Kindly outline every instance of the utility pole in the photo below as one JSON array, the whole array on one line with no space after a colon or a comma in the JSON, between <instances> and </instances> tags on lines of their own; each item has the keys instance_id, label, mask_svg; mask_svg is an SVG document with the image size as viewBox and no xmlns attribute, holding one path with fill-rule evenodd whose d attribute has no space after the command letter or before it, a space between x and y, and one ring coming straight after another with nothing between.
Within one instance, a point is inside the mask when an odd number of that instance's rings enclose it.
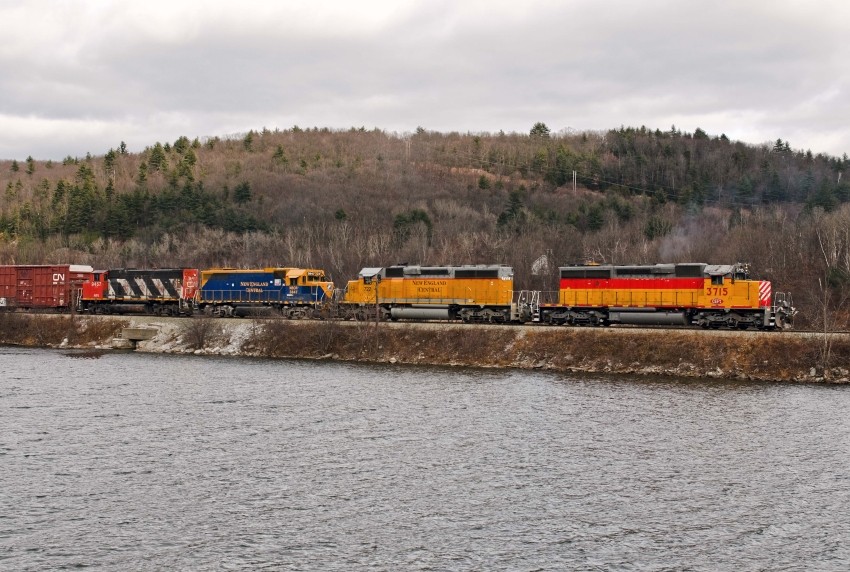
<instances>
[{"instance_id":1,"label":"utility pole","mask_svg":"<svg viewBox=\"0 0 850 572\"><path fill-rule=\"evenodd\" d=\"M379 289L380 281L381 279L380 274L376 274L373 280L373 282L375 289L375 313L376 311L375 320L375 351L376 357L380 346L379 337L379 333L378 329L380 320Z\"/></svg>"},{"instance_id":2,"label":"utility pole","mask_svg":"<svg viewBox=\"0 0 850 572\"><path fill-rule=\"evenodd\" d=\"M378 326L380 319L379 293L380 275L376 275L373 282L375 289L375 307L376 315L375 322L376 334L378 330Z\"/></svg>"}]
</instances>

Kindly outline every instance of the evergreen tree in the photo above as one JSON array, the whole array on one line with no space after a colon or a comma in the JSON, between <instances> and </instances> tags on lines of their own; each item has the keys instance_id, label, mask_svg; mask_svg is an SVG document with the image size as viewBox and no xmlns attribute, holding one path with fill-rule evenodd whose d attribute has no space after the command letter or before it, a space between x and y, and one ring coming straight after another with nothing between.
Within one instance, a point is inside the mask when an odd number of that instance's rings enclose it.
<instances>
[{"instance_id":1,"label":"evergreen tree","mask_svg":"<svg viewBox=\"0 0 850 572\"><path fill-rule=\"evenodd\" d=\"M530 136L535 137L548 138L550 135L550 131L546 124L542 122L536 122L533 126L530 131Z\"/></svg>"},{"instance_id":2,"label":"evergreen tree","mask_svg":"<svg viewBox=\"0 0 850 572\"><path fill-rule=\"evenodd\" d=\"M806 202L806 207L810 209L816 207L821 207L824 211L829 212L833 211L838 205L838 201L833 188L829 183L824 182L818 189Z\"/></svg>"},{"instance_id":3,"label":"evergreen tree","mask_svg":"<svg viewBox=\"0 0 850 572\"><path fill-rule=\"evenodd\" d=\"M164 171L167 167L167 160L164 148L161 143L157 142L151 150L148 160L148 168L152 171Z\"/></svg>"},{"instance_id":4,"label":"evergreen tree","mask_svg":"<svg viewBox=\"0 0 850 572\"><path fill-rule=\"evenodd\" d=\"M180 136L175 142L173 146L174 151L180 154L184 154L190 147L190 143L188 137L184 136Z\"/></svg>"},{"instance_id":5,"label":"evergreen tree","mask_svg":"<svg viewBox=\"0 0 850 572\"><path fill-rule=\"evenodd\" d=\"M784 190L782 187L778 172L774 169L770 169L768 176L767 186L763 198L767 202L778 202L784 200L785 196Z\"/></svg>"},{"instance_id":6,"label":"evergreen tree","mask_svg":"<svg viewBox=\"0 0 850 572\"><path fill-rule=\"evenodd\" d=\"M105 154L104 159L104 170L109 176L113 173L115 166L115 162L117 158L117 154L112 148Z\"/></svg>"},{"instance_id":7,"label":"evergreen tree","mask_svg":"<svg viewBox=\"0 0 850 572\"><path fill-rule=\"evenodd\" d=\"M234 192L234 201L239 204L243 204L252 200L252 195L250 185L246 180L235 187Z\"/></svg>"},{"instance_id":8,"label":"evergreen tree","mask_svg":"<svg viewBox=\"0 0 850 572\"><path fill-rule=\"evenodd\" d=\"M587 219L587 226L590 231L597 231L601 229L604 223L604 208L602 204L596 203L588 210Z\"/></svg>"},{"instance_id":9,"label":"evergreen tree","mask_svg":"<svg viewBox=\"0 0 850 572\"><path fill-rule=\"evenodd\" d=\"M50 190L50 180L44 177L36 188L34 195L40 204L47 200Z\"/></svg>"},{"instance_id":10,"label":"evergreen tree","mask_svg":"<svg viewBox=\"0 0 850 572\"><path fill-rule=\"evenodd\" d=\"M57 183L53 193L51 205L54 210L58 210L64 204L67 192L66 187L66 183L64 180L60 179Z\"/></svg>"},{"instance_id":11,"label":"evergreen tree","mask_svg":"<svg viewBox=\"0 0 850 572\"><path fill-rule=\"evenodd\" d=\"M279 164L284 165L288 163L288 159L282 146L278 145L273 155L273 159Z\"/></svg>"},{"instance_id":12,"label":"evergreen tree","mask_svg":"<svg viewBox=\"0 0 850 572\"><path fill-rule=\"evenodd\" d=\"M644 235L649 240L665 236L672 230L672 224L657 216L652 216L647 222L644 228Z\"/></svg>"},{"instance_id":13,"label":"evergreen tree","mask_svg":"<svg viewBox=\"0 0 850 572\"><path fill-rule=\"evenodd\" d=\"M431 241L433 225L431 220L427 213L420 209L413 209L407 212L399 214L395 218L393 226L394 233L397 243L402 244L408 240L415 225L421 223L426 227L427 239L429 246Z\"/></svg>"},{"instance_id":14,"label":"evergreen tree","mask_svg":"<svg viewBox=\"0 0 850 572\"><path fill-rule=\"evenodd\" d=\"M524 200L524 194L523 190L518 190L509 192L508 201L505 210L498 216L497 225L500 228L511 228L517 232L526 221L527 216L525 211Z\"/></svg>"},{"instance_id":15,"label":"evergreen tree","mask_svg":"<svg viewBox=\"0 0 850 572\"><path fill-rule=\"evenodd\" d=\"M752 200L754 193L754 187L752 181L748 176L742 177L737 186L737 197L746 202Z\"/></svg>"},{"instance_id":16,"label":"evergreen tree","mask_svg":"<svg viewBox=\"0 0 850 572\"><path fill-rule=\"evenodd\" d=\"M573 157L570 151L562 144L557 147L554 165L548 171L545 178L548 182L558 187L563 186L572 180L573 162Z\"/></svg>"}]
</instances>

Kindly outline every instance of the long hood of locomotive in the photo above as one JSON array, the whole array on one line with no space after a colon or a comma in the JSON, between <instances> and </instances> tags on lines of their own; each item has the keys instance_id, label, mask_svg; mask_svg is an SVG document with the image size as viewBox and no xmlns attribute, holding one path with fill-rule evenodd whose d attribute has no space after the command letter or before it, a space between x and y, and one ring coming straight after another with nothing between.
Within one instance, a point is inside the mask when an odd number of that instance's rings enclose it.
<instances>
[{"instance_id":1,"label":"long hood of locomotive","mask_svg":"<svg viewBox=\"0 0 850 572\"><path fill-rule=\"evenodd\" d=\"M112 299L151 300L175 300L181 298L182 286L182 278L171 278L167 279L159 278L140 277L132 278L108 279L107 292L107 297Z\"/></svg>"},{"instance_id":2,"label":"long hood of locomotive","mask_svg":"<svg viewBox=\"0 0 850 572\"><path fill-rule=\"evenodd\" d=\"M771 307L772 287L769 281L725 279L721 282L713 282L711 278L672 278L561 278L558 304L577 307L634 307L718 309L754 309Z\"/></svg>"},{"instance_id":3,"label":"long hood of locomotive","mask_svg":"<svg viewBox=\"0 0 850 572\"><path fill-rule=\"evenodd\" d=\"M365 304L410 304L459 305L493 305L506 306L511 304L513 291L513 278L470 278L404 277L402 278L384 278L379 282L376 301L375 282L367 283L362 279L349 282L343 301L347 303Z\"/></svg>"}]
</instances>

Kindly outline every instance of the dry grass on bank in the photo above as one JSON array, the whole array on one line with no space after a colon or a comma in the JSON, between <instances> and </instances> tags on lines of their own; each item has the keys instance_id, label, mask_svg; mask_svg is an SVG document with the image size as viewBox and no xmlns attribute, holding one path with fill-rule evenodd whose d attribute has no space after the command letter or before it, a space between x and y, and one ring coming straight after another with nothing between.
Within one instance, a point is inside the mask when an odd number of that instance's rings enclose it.
<instances>
[{"instance_id":1,"label":"dry grass on bank","mask_svg":"<svg viewBox=\"0 0 850 572\"><path fill-rule=\"evenodd\" d=\"M229 341L229 337L224 328L218 320L204 316L199 316L185 320L180 327L180 338L187 347L194 350L203 349L213 344L226 345Z\"/></svg>"},{"instance_id":2,"label":"dry grass on bank","mask_svg":"<svg viewBox=\"0 0 850 572\"><path fill-rule=\"evenodd\" d=\"M485 326L380 324L376 329L374 322L294 321L275 319L255 319L250 324L192 317L176 324L163 351L202 351L232 355L245 354L276 358L328 358L351 361L494 367L539 368L555 371L570 371L659 374L759 380L850 383L850 337L842 335L810 336L776 333L742 333L660 330L639 331L615 328L489 328ZM34 315L0 311L0 344L49 347L63 345L80 347L108 344L130 321L87 316Z\"/></svg>"},{"instance_id":3,"label":"dry grass on bank","mask_svg":"<svg viewBox=\"0 0 850 572\"><path fill-rule=\"evenodd\" d=\"M828 381L848 378L850 359L850 341L837 337L826 340L771 334L713 335L701 332L660 330L649 332L563 328L543 328L537 329L433 327L427 328L375 328L374 324L344 325L334 322L294 324L283 321L267 321L245 347L267 357L331 357L348 360L396 361L404 363L451 364L472 366L542 368L559 371L593 371L655 373L776 380L824 379Z\"/></svg>"},{"instance_id":4,"label":"dry grass on bank","mask_svg":"<svg viewBox=\"0 0 850 572\"><path fill-rule=\"evenodd\" d=\"M103 320L88 316L70 315L35 315L10 312L0 312L0 343L31 346L57 346L65 342L70 345L82 345L107 342L117 335L123 327L127 326L129 322L122 320Z\"/></svg>"},{"instance_id":5,"label":"dry grass on bank","mask_svg":"<svg viewBox=\"0 0 850 572\"><path fill-rule=\"evenodd\" d=\"M701 332L660 330L641 334L612 330L592 330L560 329L537 331L520 339L514 349L518 358L555 369L605 369L615 371L645 371L660 369L670 372L709 374L719 370L736 377L750 377L756 379L794 379L808 374L812 368L827 379L847 376L846 368L850 362L850 342L842 338L831 338L828 342L776 333L754 335L726 336L705 335Z\"/></svg>"},{"instance_id":6,"label":"dry grass on bank","mask_svg":"<svg viewBox=\"0 0 850 572\"><path fill-rule=\"evenodd\" d=\"M284 320L259 320L259 327L255 329L252 336L243 344L243 348L267 357L319 357L334 353L346 359L357 359L367 353L371 356L370 350L374 348L374 330L366 324L353 326L344 326L334 321L295 324Z\"/></svg>"},{"instance_id":7,"label":"dry grass on bank","mask_svg":"<svg viewBox=\"0 0 850 572\"><path fill-rule=\"evenodd\" d=\"M244 346L246 350L254 351L266 357L315 357L332 356L338 359L355 360L375 360L384 361L392 359L409 363L456 363L474 365L502 365L504 353L500 350L513 341L516 332L500 330L496 331L483 329L474 331L456 328L390 328L382 325L376 329L374 323L367 322L343 324L332 321L296 324L279 320L268 320L263 323L256 333Z\"/></svg>"}]
</instances>

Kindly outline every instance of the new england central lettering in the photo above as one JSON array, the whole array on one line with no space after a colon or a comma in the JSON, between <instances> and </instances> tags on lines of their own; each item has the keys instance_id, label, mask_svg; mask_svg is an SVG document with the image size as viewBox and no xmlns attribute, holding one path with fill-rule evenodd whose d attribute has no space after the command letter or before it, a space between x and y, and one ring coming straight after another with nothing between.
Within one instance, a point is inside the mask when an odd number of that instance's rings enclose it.
<instances>
[{"instance_id":1,"label":"new england central lettering","mask_svg":"<svg viewBox=\"0 0 850 572\"><path fill-rule=\"evenodd\" d=\"M441 293L448 284L446 280L412 280L413 285L415 286L418 293Z\"/></svg>"},{"instance_id":2,"label":"new england central lettering","mask_svg":"<svg viewBox=\"0 0 850 572\"><path fill-rule=\"evenodd\" d=\"M269 286L268 282L248 281L240 281L240 286L245 289L245 293L263 293Z\"/></svg>"}]
</instances>

